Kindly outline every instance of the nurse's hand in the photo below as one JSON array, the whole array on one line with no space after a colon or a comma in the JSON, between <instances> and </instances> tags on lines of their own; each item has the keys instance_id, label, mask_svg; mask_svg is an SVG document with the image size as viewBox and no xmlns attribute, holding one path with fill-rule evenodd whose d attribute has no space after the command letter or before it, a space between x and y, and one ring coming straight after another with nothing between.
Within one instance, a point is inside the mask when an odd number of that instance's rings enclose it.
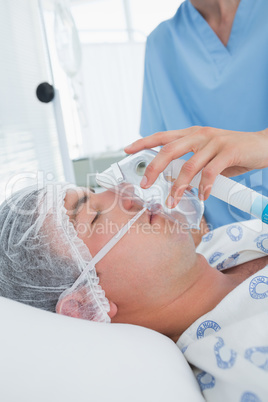
<instances>
[{"instance_id":1,"label":"nurse's hand","mask_svg":"<svg viewBox=\"0 0 268 402\"><path fill-rule=\"evenodd\" d=\"M174 182L167 205L170 207L176 206L184 192L195 175L202 170L202 176L199 187L199 198L203 200L208 198L215 179L218 173L229 177L239 175L253 169L260 169L268 166L268 129L258 132L240 132L204 127L195 126L186 129L160 132L139 140L124 149L126 153L135 153L143 149L152 148L158 146L163 146L155 158L148 166L144 175L144 179L141 184L142 188L147 188L151 186L157 178L160 173L164 170L171 161L180 157L189 152L195 153L189 160L185 162L178 177Z\"/></svg>"}]
</instances>

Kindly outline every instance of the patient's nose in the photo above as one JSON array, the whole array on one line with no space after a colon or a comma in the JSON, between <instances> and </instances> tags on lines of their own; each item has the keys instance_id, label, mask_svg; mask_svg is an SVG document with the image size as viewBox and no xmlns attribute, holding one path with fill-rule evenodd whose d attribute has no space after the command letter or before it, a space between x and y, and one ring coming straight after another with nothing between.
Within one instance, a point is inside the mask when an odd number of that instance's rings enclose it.
<instances>
[{"instance_id":1,"label":"patient's nose","mask_svg":"<svg viewBox=\"0 0 268 402\"><path fill-rule=\"evenodd\" d=\"M131 196L127 197L129 196L125 196L121 198L121 205L124 210L129 211L133 208L134 202L132 197Z\"/></svg>"},{"instance_id":2,"label":"patient's nose","mask_svg":"<svg viewBox=\"0 0 268 402\"><path fill-rule=\"evenodd\" d=\"M137 197L126 196L121 198L121 203L122 209L126 212L131 212L135 213L143 208L142 201L137 198Z\"/></svg>"},{"instance_id":3,"label":"patient's nose","mask_svg":"<svg viewBox=\"0 0 268 402\"><path fill-rule=\"evenodd\" d=\"M137 210L137 202L135 193L135 189L133 185L129 183L125 183L121 186L120 191L120 203L122 207L125 211L129 211L133 209L136 210Z\"/></svg>"}]
</instances>

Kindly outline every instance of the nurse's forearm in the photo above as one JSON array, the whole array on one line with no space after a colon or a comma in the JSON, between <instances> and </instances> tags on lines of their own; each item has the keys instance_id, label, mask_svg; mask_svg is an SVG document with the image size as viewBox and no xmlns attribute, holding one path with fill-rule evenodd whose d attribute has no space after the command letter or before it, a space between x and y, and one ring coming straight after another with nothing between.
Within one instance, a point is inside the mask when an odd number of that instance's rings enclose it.
<instances>
[{"instance_id":1,"label":"nurse's forearm","mask_svg":"<svg viewBox=\"0 0 268 402\"><path fill-rule=\"evenodd\" d=\"M189 152L194 152L194 154L183 166L180 173L171 190L171 195L174 200L174 206L177 204L185 189L197 173L203 169L199 189L199 195L201 199L207 199L216 176L220 173L227 176L235 176L246 172L253 169L260 169L268 167L268 128L258 132L242 132L225 130L208 127L193 126L187 129L162 132L157 133L143 139L137 141L130 146L125 148L126 153L134 153L141 150L159 146L163 146L158 154L148 166L145 172L145 178L141 187L147 188L151 186L159 175L167 166L171 161L184 155Z\"/></svg>"}]
</instances>

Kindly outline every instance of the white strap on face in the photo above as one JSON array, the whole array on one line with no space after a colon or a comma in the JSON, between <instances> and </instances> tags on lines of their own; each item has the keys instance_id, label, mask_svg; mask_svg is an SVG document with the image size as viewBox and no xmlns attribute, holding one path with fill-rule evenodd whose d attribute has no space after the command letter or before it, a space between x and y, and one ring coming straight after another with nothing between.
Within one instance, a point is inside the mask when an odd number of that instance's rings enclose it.
<instances>
[{"instance_id":1,"label":"white strap on face","mask_svg":"<svg viewBox=\"0 0 268 402\"><path fill-rule=\"evenodd\" d=\"M119 230L119 231L99 252L95 255L90 263L93 263L94 265L100 261L117 243L127 232L130 228L141 215L145 212L147 208L145 207L140 211L130 220L124 225L122 229Z\"/></svg>"},{"instance_id":2,"label":"white strap on face","mask_svg":"<svg viewBox=\"0 0 268 402\"><path fill-rule=\"evenodd\" d=\"M108 241L109 242L105 245L103 247L93 258L89 263L78 279L80 282L87 273L91 268L93 266L99 262L117 243L127 232L130 228L140 217L146 210L148 208L144 207L143 209L139 211L136 215L125 224L122 229L120 229L116 235Z\"/></svg>"}]
</instances>

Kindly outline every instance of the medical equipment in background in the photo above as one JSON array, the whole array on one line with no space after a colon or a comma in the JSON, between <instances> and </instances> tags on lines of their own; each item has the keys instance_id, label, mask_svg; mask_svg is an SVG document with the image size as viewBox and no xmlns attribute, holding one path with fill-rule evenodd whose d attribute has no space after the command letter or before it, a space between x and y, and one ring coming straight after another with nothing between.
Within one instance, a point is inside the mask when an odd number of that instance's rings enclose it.
<instances>
[{"instance_id":1,"label":"medical equipment in background","mask_svg":"<svg viewBox=\"0 0 268 402\"><path fill-rule=\"evenodd\" d=\"M142 189L139 185L147 166L158 152L151 150L145 150L130 156L121 161L117 164L113 164L110 168L101 174L97 174L96 180L99 185L112 190L120 187L121 183L130 183L135 186L134 195L138 197L149 207L158 201L163 207L163 212L168 217L172 219L177 218L172 212L174 210L186 215L188 222L191 220L193 225L199 223L203 212L202 205L192 193L186 190L186 194L185 201L181 200L176 208L170 210L165 206L165 202L173 182L178 176L185 160L179 159L173 160L159 176L155 183L148 189ZM218 175L214 183L211 191L211 195L245 212L250 214L268 224L268 198L243 185L232 180L222 175ZM189 185L198 189L202 172L198 172ZM192 213L191 209L188 210L190 204L196 208L196 214Z\"/></svg>"},{"instance_id":2,"label":"medical equipment in background","mask_svg":"<svg viewBox=\"0 0 268 402\"><path fill-rule=\"evenodd\" d=\"M56 46L58 57L60 64L67 76L71 78L76 76L80 68L82 59L80 42L79 37L76 26L73 19L68 3L64 0L58 0L55 2L54 17L54 32L55 36Z\"/></svg>"},{"instance_id":3,"label":"medical equipment in background","mask_svg":"<svg viewBox=\"0 0 268 402\"><path fill-rule=\"evenodd\" d=\"M82 85L82 82L79 75L82 59L82 54L81 45L77 28L71 12L69 2L65 0L56 0L54 11L54 32L57 55L60 64L62 68L69 80L73 99L75 103L80 123L82 128L86 128L88 124L85 109L85 102Z\"/></svg>"},{"instance_id":4,"label":"medical equipment in background","mask_svg":"<svg viewBox=\"0 0 268 402\"><path fill-rule=\"evenodd\" d=\"M168 208L165 203L172 187L172 183L169 179L170 174L166 171L161 173L153 185L147 189L141 189L140 183L148 164L153 160L157 153L155 150L146 150L139 152L111 165L111 167L100 174L96 174L96 182L101 186L117 193L121 196L133 198L144 207L156 214L162 215L174 222L178 223L186 228L199 228L200 223L204 210L203 202L201 202L191 189L185 191L178 205L173 209Z\"/></svg>"}]
</instances>

